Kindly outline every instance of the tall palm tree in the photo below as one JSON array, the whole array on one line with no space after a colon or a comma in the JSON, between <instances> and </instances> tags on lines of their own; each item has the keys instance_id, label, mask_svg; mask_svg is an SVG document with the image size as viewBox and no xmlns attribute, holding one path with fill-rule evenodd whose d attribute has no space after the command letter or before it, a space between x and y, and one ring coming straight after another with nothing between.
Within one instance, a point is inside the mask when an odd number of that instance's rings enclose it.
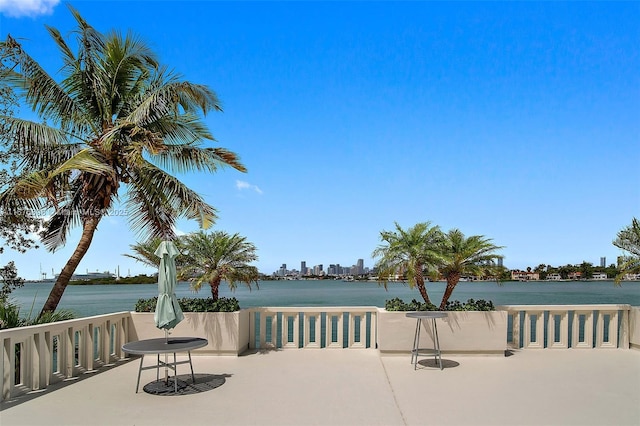
<instances>
[{"instance_id":1,"label":"tall palm tree","mask_svg":"<svg viewBox=\"0 0 640 426\"><path fill-rule=\"evenodd\" d=\"M256 246L238 234L231 235L223 231L215 231L208 233L202 231L195 233L189 234L181 238L182 259L180 263L178 275L180 279L191 279L192 287L198 291L205 282L210 285L213 301L218 300L220 283L224 280L228 283L230 289L235 290L237 282L244 283L250 288L252 283L258 284L259 273L257 268L248 264L257 260Z\"/></svg>"},{"instance_id":2,"label":"tall palm tree","mask_svg":"<svg viewBox=\"0 0 640 426\"><path fill-rule=\"evenodd\" d=\"M376 264L379 281L386 286L389 278L398 275L406 275L410 288L417 287L422 297L426 303L431 304L425 285L425 271L433 270L440 261L440 253L443 236L438 226L431 226L431 222L423 222L415 225L405 230L397 223L395 223L396 231L383 231L379 233L383 244L376 248L372 254L374 258L380 257Z\"/></svg>"},{"instance_id":3,"label":"tall palm tree","mask_svg":"<svg viewBox=\"0 0 640 426\"><path fill-rule=\"evenodd\" d=\"M3 214L11 215L24 209L51 209L53 213L43 232L43 243L50 251L63 246L71 229L77 226L83 228L78 244L59 275L41 313L55 310L72 275L88 249L99 223L121 196L127 209L129 222L133 230L147 237L173 238L175 221L181 217L196 220L203 229L209 227L216 218L216 210L169 172L216 171L223 166L230 166L240 171L246 171L235 154L222 148L203 147L203 141L215 140L201 119L201 114L221 109L215 93L208 87L182 80L180 76L159 65L155 56L144 43L132 34L123 35L115 31L104 35L87 23L76 10L69 7L78 25L76 32L77 49L75 53L56 28L46 27L63 56L62 81L56 81L10 36L0 44L1 62L8 65L1 78L19 90L25 102L41 119L37 122L7 116L8 135L22 158L20 180L0 194L0 208Z\"/></svg>"},{"instance_id":4,"label":"tall palm tree","mask_svg":"<svg viewBox=\"0 0 640 426\"><path fill-rule=\"evenodd\" d=\"M445 234L445 244L441 253L443 258L440 267L440 272L447 282L447 284L439 309L444 310L449 299L453 291L460 280L461 276L469 274L476 276L491 274L497 278L499 272L495 262L502 257L494 252L502 248L493 244L490 239L477 235L466 238L464 234L458 229L453 229Z\"/></svg>"},{"instance_id":5,"label":"tall palm tree","mask_svg":"<svg viewBox=\"0 0 640 426\"><path fill-rule=\"evenodd\" d=\"M618 232L617 237L613 242L614 245L630 254L622 257L622 262L619 266L619 270L620 270L615 279L615 284L619 284L625 274L640 272L640 222L637 218L633 218L631 224Z\"/></svg>"}]
</instances>

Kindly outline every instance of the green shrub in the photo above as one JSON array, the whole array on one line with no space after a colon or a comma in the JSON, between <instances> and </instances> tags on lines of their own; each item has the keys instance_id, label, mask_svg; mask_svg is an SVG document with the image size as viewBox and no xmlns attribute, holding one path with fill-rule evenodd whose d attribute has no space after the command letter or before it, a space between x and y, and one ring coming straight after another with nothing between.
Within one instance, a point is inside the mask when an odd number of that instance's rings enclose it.
<instances>
[{"instance_id":1,"label":"green shrub","mask_svg":"<svg viewBox=\"0 0 640 426\"><path fill-rule=\"evenodd\" d=\"M223 297L215 301L211 298L182 298L177 300L183 312L234 312L240 310L239 301L235 298L227 298ZM157 296L150 299L139 299L136 303L135 308L135 312L155 312L157 301Z\"/></svg>"},{"instance_id":2,"label":"green shrub","mask_svg":"<svg viewBox=\"0 0 640 426\"><path fill-rule=\"evenodd\" d=\"M4 329L49 323L67 320L75 318L75 315L72 311L63 309L52 312L47 312L39 317L32 318L30 313L28 317L24 318L20 315L20 308L17 304L4 300L0 302L0 329Z\"/></svg>"},{"instance_id":3,"label":"green shrub","mask_svg":"<svg viewBox=\"0 0 640 426\"><path fill-rule=\"evenodd\" d=\"M385 302L385 309L388 311L434 311L438 310L438 307L432 304L428 304L424 302L420 302L415 299L408 303L406 303L398 297ZM447 302L445 310L448 311L492 311L496 309L491 301L468 299L467 303L462 303L456 300Z\"/></svg>"},{"instance_id":4,"label":"green shrub","mask_svg":"<svg viewBox=\"0 0 640 426\"><path fill-rule=\"evenodd\" d=\"M3 301L0 304L0 329L6 329L10 328L19 327L26 325L26 320L20 317L20 308L18 305L11 303L7 301Z\"/></svg>"}]
</instances>

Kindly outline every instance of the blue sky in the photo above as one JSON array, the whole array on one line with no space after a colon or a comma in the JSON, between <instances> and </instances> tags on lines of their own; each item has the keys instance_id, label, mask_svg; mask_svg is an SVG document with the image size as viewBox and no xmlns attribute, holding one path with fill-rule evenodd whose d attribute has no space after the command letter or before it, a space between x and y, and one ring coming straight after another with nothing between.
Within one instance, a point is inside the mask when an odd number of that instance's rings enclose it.
<instances>
[{"instance_id":1,"label":"blue sky","mask_svg":"<svg viewBox=\"0 0 640 426\"><path fill-rule=\"evenodd\" d=\"M215 228L244 235L258 247L258 269L269 274L285 262L289 268L335 263L348 267L363 257L366 266L374 265L370 255L379 243L379 231L392 229L395 220L404 228L425 220L470 235L483 234L504 248L505 266L518 269L543 263L555 266L586 261L598 264L602 255L612 264L620 253L611 243L618 231L640 215L640 25L640 3L474 2L172 2L74 1L73 5L97 30L133 30L150 44L164 63L191 81L209 85L221 98L225 111L205 118L220 145L239 154L249 171L245 175L229 168L214 175L186 175L181 177L220 211ZM59 55L44 26L54 26L70 37L75 23L65 4L51 1L0 0L0 37L20 38L24 48L52 74L60 68ZM105 218L77 272L117 269L124 275L153 272L122 256L136 240L123 216ZM0 263L15 260L22 275L35 280L41 270L59 272L77 242L77 233L54 255L40 249L21 256L9 250L0 256ZM178 228L185 233L196 229L196 224L182 221Z\"/></svg>"}]
</instances>

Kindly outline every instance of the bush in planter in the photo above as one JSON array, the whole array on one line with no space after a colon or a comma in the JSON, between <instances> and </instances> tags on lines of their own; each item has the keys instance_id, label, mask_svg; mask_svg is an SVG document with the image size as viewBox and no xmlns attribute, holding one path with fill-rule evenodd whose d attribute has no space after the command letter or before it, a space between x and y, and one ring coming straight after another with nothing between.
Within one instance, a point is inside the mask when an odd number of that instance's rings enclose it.
<instances>
[{"instance_id":1,"label":"bush in planter","mask_svg":"<svg viewBox=\"0 0 640 426\"><path fill-rule=\"evenodd\" d=\"M432 304L422 303L414 299L410 302L406 303L398 297L385 302L385 309L388 311L435 311L439 309L438 307ZM449 311L494 311L495 307L491 301L468 299L467 303L462 303L456 300L452 301L448 301L444 310Z\"/></svg>"},{"instance_id":2,"label":"bush in planter","mask_svg":"<svg viewBox=\"0 0 640 426\"><path fill-rule=\"evenodd\" d=\"M226 298L222 297L214 301L212 297L204 299L202 298L182 298L177 300L183 312L233 312L241 310L237 298ZM157 304L157 296L150 299L139 299L136 303L135 308L135 312L154 312Z\"/></svg>"}]
</instances>

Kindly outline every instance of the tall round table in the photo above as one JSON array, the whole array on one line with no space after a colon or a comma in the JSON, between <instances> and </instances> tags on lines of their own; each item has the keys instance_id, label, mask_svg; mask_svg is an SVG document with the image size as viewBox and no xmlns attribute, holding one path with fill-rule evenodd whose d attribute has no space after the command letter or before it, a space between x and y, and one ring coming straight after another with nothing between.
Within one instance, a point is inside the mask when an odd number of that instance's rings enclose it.
<instances>
[{"instance_id":1,"label":"tall round table","mask_svg":"<svg viewBox=\"0 0 640 426\"><path fill-rule=\"evenodd\" d=\"M127 343L122 346L122 350L127 353L135 355L141 355L140 363L136 388L136 394L138 391L141 371L155 368L157 371L157 381L159 381L159 372L160 366L168 367L174 371L174 376L175 392L178 392L176 365L189 363L193 382L195 382L195 378L190 354L191 350L197 349L206 346L208 343L207 339L192 337L171 337L169 338L159 338L136 341ZM151 366L143 367L144 356L152 354L157 355L157 362L155 366ZM160 361L160 354L167 354L173 352L173 363ZM187 352L188 356L188 361L176 361L176 353Z\"/></svg>"},{"instance_id":2,"label":"tall round table","mask_svg":"<svg viewBox=\"0 0 640 426\"><path fill-rule=\"evenodd\" d=\"M446 318L448 313L439 311L417 311L415 312L407 312L406 317L416 319L416 326L413 344L411 362L414 366L414 370L417 369L418 357L421 353L428 351L428 353L434 355L434 361L436 359L441 370L443 369L439 340L438 336L436 318ZM421 325L423 320L428 320L433 336L434 347L431 349L420 348L420 339Z\"/></svg>"}]
</instances>

